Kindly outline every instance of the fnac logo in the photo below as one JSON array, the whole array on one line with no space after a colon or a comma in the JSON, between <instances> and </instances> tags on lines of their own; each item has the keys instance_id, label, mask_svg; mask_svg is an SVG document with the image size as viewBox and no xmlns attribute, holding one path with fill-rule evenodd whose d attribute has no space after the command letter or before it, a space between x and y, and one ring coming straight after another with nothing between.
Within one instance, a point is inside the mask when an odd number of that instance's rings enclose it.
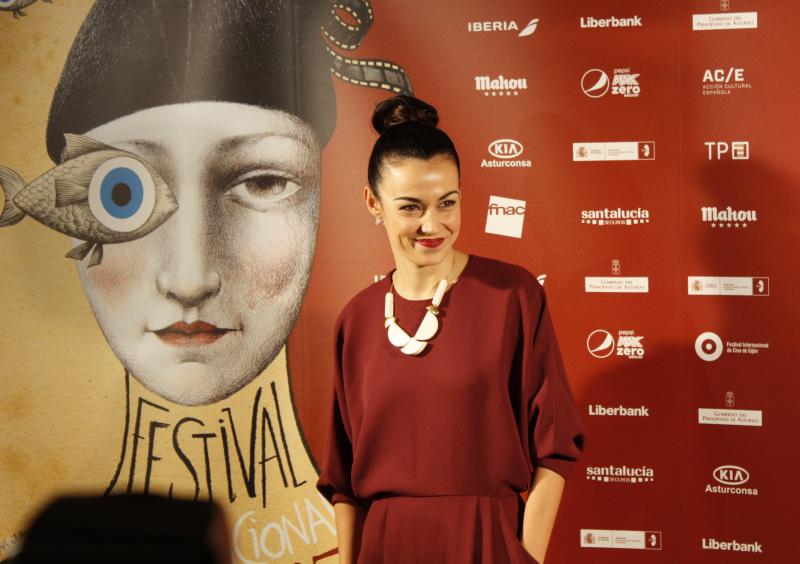
<instances>
[{"instance_id":1,"label":"fnac logo","mask_svg":"<svg viewBox=\"0 0 800 564\"><path fill-rule=\"evenodd\" d=\"M732 465L726 465L715 468L713 472L713 475L716 481L722 484L732 486L740 485L746 483L749 479L749 473L744 468Z\"/></svg>"},{"instance_id":2,"label":"fnac logo","mask_svg":"<svg viewBox=\"0 0 800 564\"><path fill-rule=\"evenodd\" d=\"M491 202L489 206L489 215L508 215L512 216L516 215L525 216L525 209L524 205L510 205L504 206L499 204L495 202Z\"/></svg>"},{"instance_id":3,"label":"fnac logo","mask_svg":"<svg viewBox=\"0 0 800 564\"><path fill-rule=\"evenodd\" d=\"M493 157L503 159L511 159L520 156L523 151L523 145L518 141L511 139L498 139L489 144L488 151Z\"/></svg>"}]
</instances>

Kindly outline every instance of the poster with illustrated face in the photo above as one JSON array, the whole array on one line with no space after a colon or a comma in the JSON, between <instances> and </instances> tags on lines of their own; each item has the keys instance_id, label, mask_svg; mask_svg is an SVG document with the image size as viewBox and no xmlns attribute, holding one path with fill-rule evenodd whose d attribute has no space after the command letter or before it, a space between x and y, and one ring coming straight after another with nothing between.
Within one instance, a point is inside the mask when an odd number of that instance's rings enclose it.
<instances>
[{"instance_id":1,"label":"poster with illustrated face","mask_svg":"<svg viewBox=\"0 0 800 564\"><path fill-rule=\"evenodd\" d=\"M320 214L322 152L334 134L338 115L334 80L353 88L410 93L410 82L400 67L340 55L359 46L373 19L370 2L354 0L334 9L329 3L264 0L39 3L13 0L0 3L0 33L12 48L3 66L5 124L0 179L3 191L0 236L9 306L3 310L4 338L0 483L0 555L22 536L25 521L53 494L147 492L199 500L214 499L227 510L235 557L242 562L335 560L335 533L332 508L314 489L318 471L295 414L285 350L306 294L314 258ZM375 68L368 84L363 72Z\"/></svg>"}]
</instances>

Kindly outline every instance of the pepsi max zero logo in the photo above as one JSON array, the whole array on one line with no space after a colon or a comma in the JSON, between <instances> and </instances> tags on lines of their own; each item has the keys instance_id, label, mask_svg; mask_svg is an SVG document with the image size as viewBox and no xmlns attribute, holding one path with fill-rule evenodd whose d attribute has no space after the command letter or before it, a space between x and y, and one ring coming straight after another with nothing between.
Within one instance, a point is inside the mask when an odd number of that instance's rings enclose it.
<instances>
[{"instance_id":1,"label":"pepsi max zero logo","mask_svg":"<svg viewBox=\"0 0 800 564\"><path fill-rule=\"evenodd\" d=\"M643 343L642 345L643 336L636 336L632 330L624 330L618 331L618 335L616 341L610 332L602 329L599 329L591 332L587 338L586 344L588 352L596 358L607 358L613 354L633 360L640 360L644 357L645 351Z\"/></svg>"}]
</instances>

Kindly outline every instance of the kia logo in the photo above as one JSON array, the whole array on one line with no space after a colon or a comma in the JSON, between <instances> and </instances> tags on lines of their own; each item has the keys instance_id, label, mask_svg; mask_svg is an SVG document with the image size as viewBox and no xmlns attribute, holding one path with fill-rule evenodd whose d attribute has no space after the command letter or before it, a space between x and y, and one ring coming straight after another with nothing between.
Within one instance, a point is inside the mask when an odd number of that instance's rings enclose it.
<instances>
[{"instance_id":1,"label":"kia logo","mask_svg":"<svg viewBox=\"0 0 800 564\"><path fill-rule=\"evenodd\" d=\"M517 157L522 154L523 150L522 144L515 140L511 139L499 139L492 142L488 147L488 152L494 157L502 159L509 159Z\"/></svg>"},{"instance_id":2,"label":"kia logo","mask_svg":"<svg viewBox=\"0 0 800 564\"><path fill-rule=\"evenodd\" d=\"M740 485L746 483L749 479L749 473L744 468L731 465L725 465L714 469L713 474L714 478L720 483L732 486Z\"/></svg>"}]
</instances>

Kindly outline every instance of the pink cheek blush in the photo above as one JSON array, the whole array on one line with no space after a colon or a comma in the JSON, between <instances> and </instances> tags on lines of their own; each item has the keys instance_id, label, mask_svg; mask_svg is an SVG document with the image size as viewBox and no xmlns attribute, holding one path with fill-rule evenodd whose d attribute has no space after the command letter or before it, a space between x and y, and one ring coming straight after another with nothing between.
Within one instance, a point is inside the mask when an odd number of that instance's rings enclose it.
<instances>
[{"instance_id":1,"label":"pink cheek blush","mask_svg":"<svg viewBox=\"0 0 800 564\"><path fill-rule=\"evenodd\" d=\"M271 246L268 251L262 248L258 251L240 258L239 265L240 269L234 276L238 279L235 284L244 289L244 295L248 305L252 309L281 295L287 289L287 285L290 284L298 264L303 262L303 257L298 254L304 250L292 244L288 248L284 246Z\"/></svg>"},{"instance_id":2,"label":"pink cheek blush","mask_svg":"<svg viewBox=\"0 0 800 564\"><path fill-rule=\"evenodd\" d=\"M126 252L122 249L111 250L108 244L104 249L105 253L101 264L87 269L88 278L96 292L108 303L119 303L128 295L132 287L140 283L139 279L145 266L145 261L139 259L137 254Z\"/></svg>"}]
</instances>

